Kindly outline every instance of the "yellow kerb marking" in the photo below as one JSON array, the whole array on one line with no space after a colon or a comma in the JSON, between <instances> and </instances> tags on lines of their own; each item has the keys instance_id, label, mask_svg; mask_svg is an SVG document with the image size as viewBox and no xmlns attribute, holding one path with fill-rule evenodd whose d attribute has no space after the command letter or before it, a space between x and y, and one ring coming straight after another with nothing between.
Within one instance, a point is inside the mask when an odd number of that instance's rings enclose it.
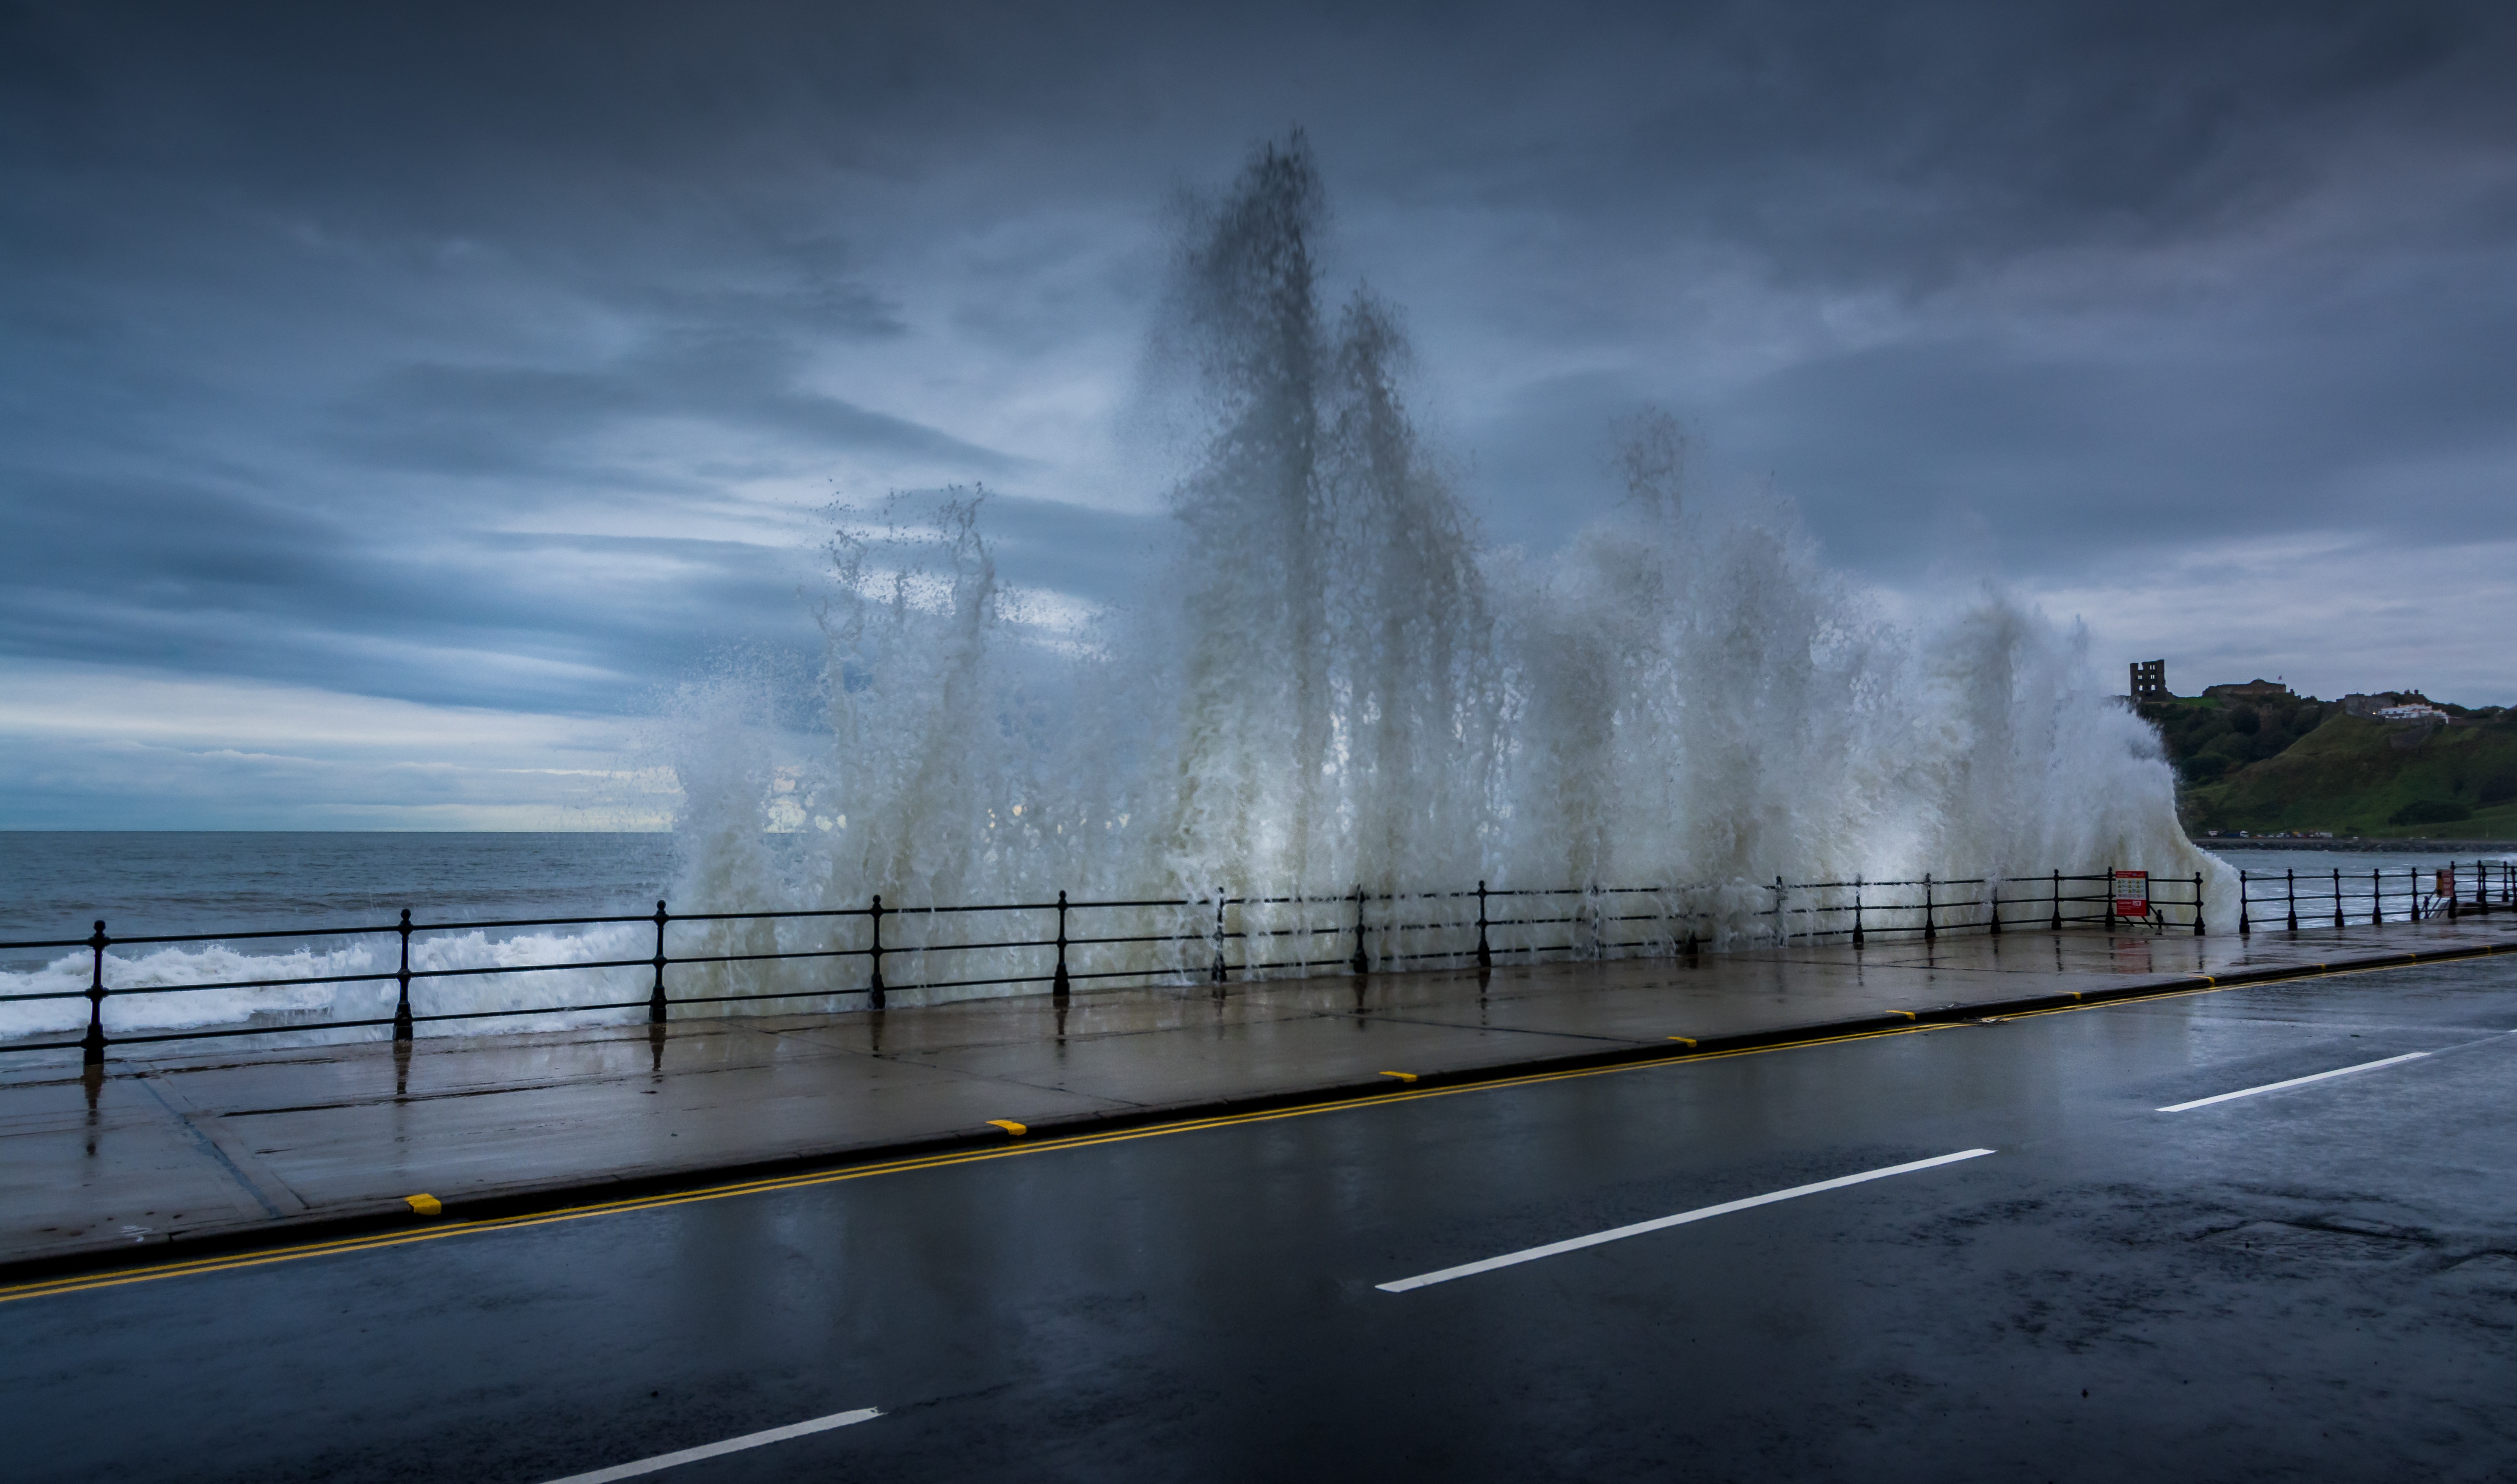
<instances>
[{"instance_id":1,"label":"yellow kerb marking","mask_svg":"<svg viewBox=\"0 0 2517 1484\"><path fill-rule=\"evenodd\" d=\"M1418 1075L1410 1073L1385 1070L1379 1073L1380 1076L1396 1079L1411 1083L1418 1081Z\"/></svg>"},{"instance_id":2,"label":"yellow kerb marking","mask_svg":"<svg viewBox=\"0 0 2517 1484\"><path fill-rule=\"evenodd\" d=\"M1691 1049L1699 1043L1696 1039L1680 1036L1668 1036L1667 1039L1683 1043Z\"/></svg>"},{"instance_id":3,"label":"yellow kerb marking","mask_svg":"<svg viewBox=\"0 0 2517 1484\"><path fill-rule=\"evenodd\" d=\"M408 1208L417 1214L428 1216L435 1216L443 1213L443 1204L431 1194L421 1193L407 1196L404 1199Z\"/></svg>"},{"instance_id":4,"label":"yellow kerb marking","mask_svg":"<svg viewBox=\"0 0 2517 1484\"><path fill-rule=\"evenodd\" d=\"M1917 1019L1914 1012L1898 1009L1891 1009L1887 1013L1902 1016L1910 1022Z\"/></svg>"},{"instance_id":5,"label":"yellow kerb marking","mask_svg":"<svg viewBox=\"0 0 2517 1484\"><path fill-rule=\"evenodd\" d=\"M1028 1134L1027 1124L1008 1120L989 1120L988 1124L1005 1130L1008 1134L1019 1137Z\"/></svg>"}]
</instances>

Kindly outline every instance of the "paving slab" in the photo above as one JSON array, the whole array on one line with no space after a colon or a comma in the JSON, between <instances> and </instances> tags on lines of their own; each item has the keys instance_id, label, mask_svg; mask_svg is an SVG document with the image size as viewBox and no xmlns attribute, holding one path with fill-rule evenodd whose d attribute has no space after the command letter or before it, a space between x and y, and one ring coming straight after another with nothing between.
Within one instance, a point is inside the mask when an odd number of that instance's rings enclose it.
<instances>
[{"instance_id":1,"label":"paving slab","mask_svg":"<svg viewBox=\"0 0 2517 1484\"><path fill-rule=\"evenodd\" d=\"M1849 945L1795 943L1723 954L1079 994L822 1015L759 1016L558 1031L293 1046L273 1039L138 1049L90 1074L57 1053L0 1054L0 1267L123 1261L419 1219L404 1198L426 1192L455 1214L492 1212L1010 1135L990 1121L1021 1124L1034 1136L1211 1110L1391 1090L1390 1072L1435 1082L1800 1039L1990 1012L2431 956L2517 950L2517 912L2459 920L2257 933L2245 938L2037 931Z\"/></svg>"}]
</instances>

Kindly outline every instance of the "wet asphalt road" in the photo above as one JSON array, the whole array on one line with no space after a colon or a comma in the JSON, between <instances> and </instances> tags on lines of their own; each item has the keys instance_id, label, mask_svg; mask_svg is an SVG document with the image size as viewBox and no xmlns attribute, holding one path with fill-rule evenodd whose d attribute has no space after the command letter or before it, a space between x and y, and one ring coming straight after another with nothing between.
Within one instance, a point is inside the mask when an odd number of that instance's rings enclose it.
<instances>
[{"instance_id":1,"label":"wet asphalt road","mask_svg":"<svg viewBox=\"0 0 2517 1484\"><path fill-rule=\"evenodd\" d=\"M648 1475L679 1484L776 1479L1813 1478L2517 1478L2517 961L2503 959L2313 981L1348 1109L0 1305L0 1415L11 1479L549 1480L856 1408L883 1417ZM1981 1146L1996 1154L1732 1213L1403 1293L1376 1284L1751 1195ZM2171 1115L2157 1107L2414 1051L2429 1057Z\"/></svg>"}]
</instances>

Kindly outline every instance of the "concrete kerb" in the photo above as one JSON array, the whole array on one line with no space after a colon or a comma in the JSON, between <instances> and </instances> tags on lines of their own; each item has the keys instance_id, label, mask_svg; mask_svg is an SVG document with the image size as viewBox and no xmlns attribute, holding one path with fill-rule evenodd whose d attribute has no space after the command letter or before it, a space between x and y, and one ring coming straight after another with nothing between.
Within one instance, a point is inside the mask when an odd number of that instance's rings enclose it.
<instances>
[{"instance_id":1,"label":"concrete kerb","mask_svg":"<svg viewBox=\"0 0 2517 1484\"><path fill-rule=\"evenodd\" d=\"M2180 974L2098 990L2015 996L1692 1039L1673 1036L1670 1046L1630 1046L1415 1075L1401 1087L1380 1078L1233 1097L1194 1098L1132 1109L1069 1115L1034 1122L1018 1137L999 1128L817 1149L773 1158L656 1174L618 1172L536 1182L443 1202L439 1210L421 1216L401 1200L381 1200L155 1244L137 1256L126 1243L106 1241L28 1258L0 1260L0 1289L72 1277L145 1271L209 1259L290 1250L458 1222L494 1222L553 1214L574 1208L703 1193L731 1186L972 1152L1307 1108L1330 1110L1517 1082L1541 1077L1712 1059L2011 1017L2190 995L2338 973L2400 968L2517 953L2517 944L2469 944L2453 948L2360 954L2327 962L2280 965L2221 975Z\"/></svg>"}]
</instances>

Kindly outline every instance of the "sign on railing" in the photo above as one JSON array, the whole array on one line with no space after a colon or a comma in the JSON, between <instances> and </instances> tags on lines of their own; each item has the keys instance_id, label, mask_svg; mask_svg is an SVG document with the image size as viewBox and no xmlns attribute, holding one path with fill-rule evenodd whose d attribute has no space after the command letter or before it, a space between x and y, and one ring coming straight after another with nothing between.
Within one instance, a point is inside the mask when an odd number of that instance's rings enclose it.
<instances>
[{"instance_id":1,"label":"sign on railing","mask_svg":"<svg viewBox=\"0 0 2517 1484\"><path fill-rule=\"evenodd\" d=\"M2112 915L2117 918L2148 919L2152 913L2149 877L2147 870L2116 869L2112 873Z\"/></svg>"}]
</instances>

